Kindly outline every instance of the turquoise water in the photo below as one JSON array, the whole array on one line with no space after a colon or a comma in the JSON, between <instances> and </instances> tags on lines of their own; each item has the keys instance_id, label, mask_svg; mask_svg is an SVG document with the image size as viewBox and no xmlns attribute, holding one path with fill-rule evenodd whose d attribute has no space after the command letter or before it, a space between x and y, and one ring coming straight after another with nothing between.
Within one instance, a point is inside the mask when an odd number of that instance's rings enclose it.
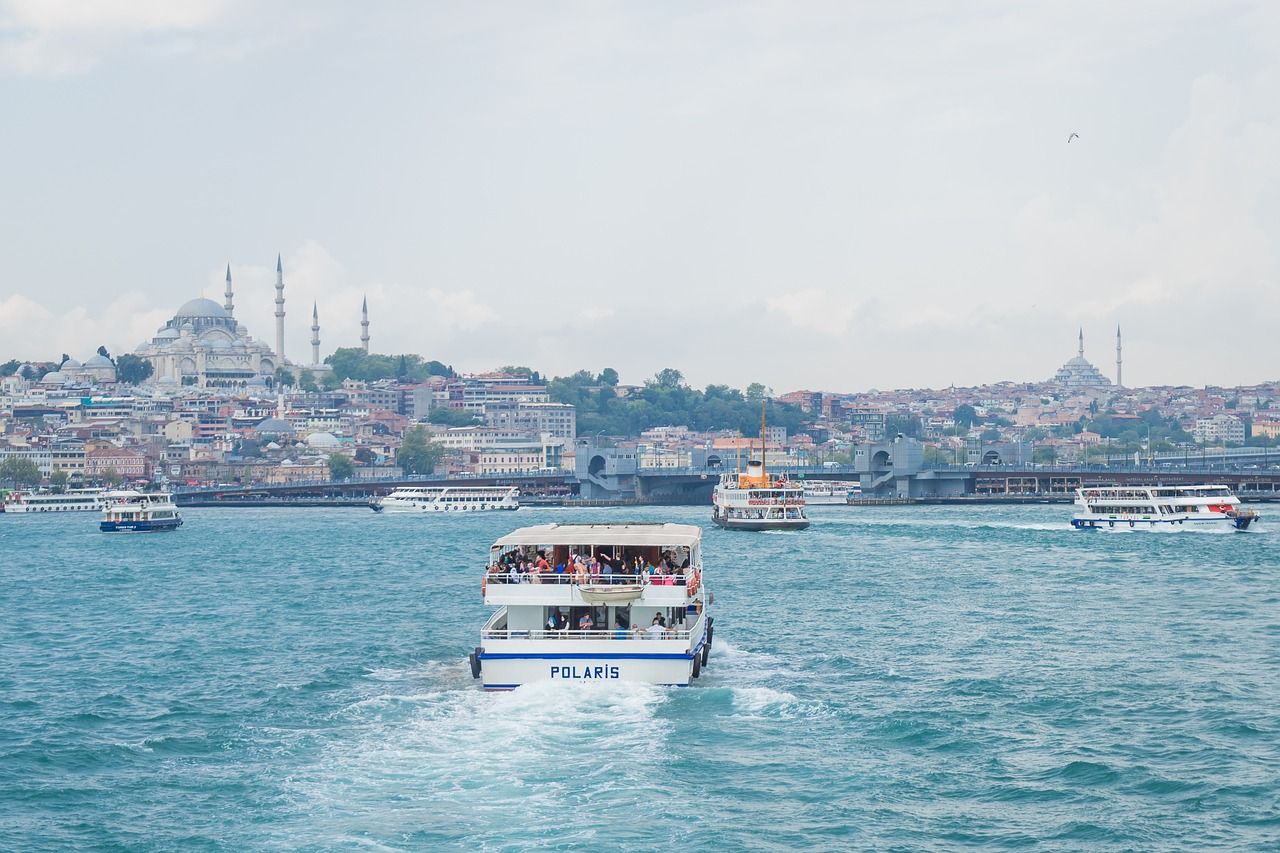
<instances>
[{"instance_id":1,"label":"turquoise water","mask_svg":"<svg viewBox=\"0 0 1280 853\"><path fill-rule=\"evenodd\" d=\"M1280 534L1259 533L1093 533L1068 530L1068 508L821 508L807 533L705 533L706 577L716 596L717 631L710 666L696 686L684 690L620 684L533 686L503 695L478 691L465 663L487 613L479 598L479 573L488 542L515 526L569 518L707 521L706 509L534 510L467 517L388 517L350 510L190 510L180 532L148 535L101 535L92 516L0 518L0 849L547 850L1032 849L1036 850L1280 850Z\"/></svg>"}]
</instances>

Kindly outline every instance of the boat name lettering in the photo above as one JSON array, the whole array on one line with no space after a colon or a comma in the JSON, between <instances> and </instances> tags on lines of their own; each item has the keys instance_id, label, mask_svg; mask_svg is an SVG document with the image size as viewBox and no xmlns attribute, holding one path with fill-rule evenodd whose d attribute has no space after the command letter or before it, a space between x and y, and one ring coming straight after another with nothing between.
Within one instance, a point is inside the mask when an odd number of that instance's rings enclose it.
<instances>
[{"instance_id":1,"label":"boat name lettering","mask_svg":"<svg viewBox=\"0 0 1280 853\"><path fill-rule=\"evenodd\" d=\"M620 679L620 668L616 666L597 666L551 666L550 671L551 678L572 679Z\"/></svg>"}]
</instances>

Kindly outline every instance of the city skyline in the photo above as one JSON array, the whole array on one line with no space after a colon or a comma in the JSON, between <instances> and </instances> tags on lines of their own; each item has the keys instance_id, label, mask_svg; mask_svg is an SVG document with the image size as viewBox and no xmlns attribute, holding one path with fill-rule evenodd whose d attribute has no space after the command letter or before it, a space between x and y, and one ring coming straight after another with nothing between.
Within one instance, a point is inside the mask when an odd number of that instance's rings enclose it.
<instances>
[{"instance_id":1,"label":"city skyline","mask_svg":"<svg viewBox=\"0 0 1280 853\"><path fill-rule=\"evenodd\" d=\"M236 314L259 340L272 340L273 259L281 249L296 307L285 319L294 362L306 361L311 301L324 319L324 346L362 346L357 311L365 294L374 306L376 352L417 352L473 372L515 362L555 374L614 365L630 383L673 365L692 381L835 389L936 387L1047 379L1070 353L1074 329L1084 325L1095 364L1114 379L1106 339L1117 324L1125 329L1127 384L1247 385L1275 378L1280 349L1266 322L1280 305L1280 265L1271 246L1279 171L1269 156L1280 133L1280 74L1269 46L1280 31L1280 14L1268 7L1233 7L1231 14L1152 4L1074 12L993 7L944 15L916 9L852 10L841 4L653 7L345 7L339 4L285 4L268 9L214 0L194 5L109 4L88 17L74 6L6 3L0 16L0 86L16 122L3 147L16 169L0 209L10 237L1 248L0 358L130 351L190 297L220 299L228 261L236 280ZM769 339L758 356L725 358L748 330ZM1230 338L1205 328L1206 307Z\"/></svg>"}]
</instances>

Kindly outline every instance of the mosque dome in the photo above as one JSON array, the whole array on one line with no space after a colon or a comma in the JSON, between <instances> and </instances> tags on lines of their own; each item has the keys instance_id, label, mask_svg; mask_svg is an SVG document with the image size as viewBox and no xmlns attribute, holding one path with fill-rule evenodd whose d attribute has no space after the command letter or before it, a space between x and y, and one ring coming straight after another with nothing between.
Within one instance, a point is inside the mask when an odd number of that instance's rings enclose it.
<instances>
[{"instance_id":1,"label":"mosque dome","mask_svg":"<svg viewBox=\"0 0 1280 853\"><path fill-rule=\"evenodd\" d=\"M93 368L97 367L114 369L114 365L109 358L99 354L95 354L84 362L83 367L88 368Z\"/></svg>"},{"instance_id":2,"label":"mosque dome","mask_svg":"<svg viewBox=\"0 0 1280 853\"><path fill-rule=\"evenodd\" d=\"M180 307L174 317L183 318L229 318L230 316L223 306L207 298L197 298L188 301Z\"/></svg>"},{"instance_id":3,"label":"mosque dome","mask_svg":"<svg viewBox=\"0 0 1280 853\"><path fill-rule=\"evenodd\" d=\"M42 383L53 384L61 384L67 382L67 377L60 371L52 371L45 374L41 380Z\"/></svg>"},{"instance_id":4,"label":"mosque dome","mask_svg":"<svg viewBox=\"0 0 1280 853\"><path fill-rule=\"evenodd\" d=\"M58 370L63 371L81 368L83 366L80 362L73 358L68 358L61 366Z\"/></svg>"},{"instance_id":5,"label":"mosque dome","mask_svg":"<svg viewBox=\"0 0 1280 853\"><path fill-rule=\"evenodd\" d=\"M286 420L278 418L268 418L256 425L255 430L260 433L285 435L283 434L291 434L295 431L293 426Z\"/></svg>"},{"instance_id":6,"label":"mosque dome","mask_svg":"<svg viewBox=\"0 0 1280 853\"><path fill-rule=\"evenodd\" d=\"M331 433L327 432L316 432L308 436L306 440L308 447L315 449L328 449L338 447L339 443L338 439Z\"/></svg>"}]
</instances>

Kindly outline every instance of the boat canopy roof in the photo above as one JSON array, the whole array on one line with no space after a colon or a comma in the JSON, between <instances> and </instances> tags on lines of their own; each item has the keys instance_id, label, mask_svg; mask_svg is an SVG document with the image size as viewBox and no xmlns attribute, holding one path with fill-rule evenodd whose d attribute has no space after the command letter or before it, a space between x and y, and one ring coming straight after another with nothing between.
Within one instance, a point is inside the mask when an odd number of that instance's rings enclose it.
<instances>
[{"instance_id":1,"label":"boat canopy roof","mask_svg":"<svg viewBox=\"0 0 1280 853\"><path fill-rule=\"evenodd\" d=\"M497 540L493 548L527 545L562 545L571 546L594 545L633 546L682 546L691 547L700 541L702 530L699 526L668 523L631 523L627 524L547 524L521 528Z\"/></svg>"}]
</instances>

